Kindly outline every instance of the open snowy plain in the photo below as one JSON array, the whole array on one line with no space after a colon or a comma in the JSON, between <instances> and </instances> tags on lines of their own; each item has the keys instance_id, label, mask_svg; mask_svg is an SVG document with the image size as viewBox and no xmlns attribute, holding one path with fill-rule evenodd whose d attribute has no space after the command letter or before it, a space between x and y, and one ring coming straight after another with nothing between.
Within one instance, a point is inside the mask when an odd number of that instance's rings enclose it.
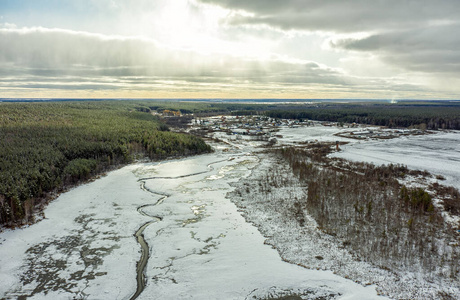
<instances>
[{"instance_id":1,"label":"open snowy plain","mask_svg":"<svg viewBox=\"0 0 460 300\"><path fill-rule=\"evenodd\" d=\"M451 185L460 190L460 132L455 131L417 136L406 136L389 140L376 140L353 143L343 147L341 152L335 153L334 156L356 161L363 161L373 163L378 165L391 163L405 165L412 169L425 170L433 174L442 175L446 178L445 185Z\"/></svg>"},{"instance_id":2,"label":"open snowy plain","mask_svg":"<svg viewBox=\"0 0 460 300\"><path fill-rule=\"evenodd\" d=\"M281 299L288 294L295 299L383 299L372 285L364 286L327 271L303 268L283 261L277 251L265 243L266 239L255 226L247 222L227 194L234 189L231 185L249 176L259 162L261 153L254 153L256 142L228 140L228 144L215 144L216 153L157 163L137 163L109 173L108 175L63 194L45 209L46 218L38 223L21 229L0 232L0 299L248 299ZM283 129L279 141L288 143L298 140L338 140L333 134L339 129L315 126L308 129ZM354 143L346 148L343 155L361 150L370 156L374 142ZM459 175L457 169L447 168L438 165L439 173L454 182ZM395 153L403 140L396 139L387 141ZM452 158L458 165L458 156L438 155L438 159ZM447 135L458 139L459 133ZM449 150L458 151L458 144ZM428 139L442 135L423 136ZM417 139L410 137L408 143Z\"/></svg>"}]
</instances>

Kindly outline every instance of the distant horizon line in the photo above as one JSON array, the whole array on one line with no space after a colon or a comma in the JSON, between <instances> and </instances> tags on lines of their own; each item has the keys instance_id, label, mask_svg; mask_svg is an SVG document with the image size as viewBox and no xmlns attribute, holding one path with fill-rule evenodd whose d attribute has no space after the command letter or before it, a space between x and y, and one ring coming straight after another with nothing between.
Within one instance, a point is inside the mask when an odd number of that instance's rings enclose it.
<instances>
[{"instance_id":1,"label":"distant horizon line","mask_svg":"<svg viewBox=\"0 0 460 300\"><path fill-rule=\"evenodd\" d=\"M48 101L52 102L65 101L106 101L110 100L123 101L150 101L187 101L210 102L232 102L230 101L242 102L246 101L261 102L265 101L272 102L296 102L327 101L325 102L334 101L372 101L376 102L381 101L387 102L414 101L427 102L431 101L448 102L459 102L460 99L408 99L400 98L402 99L386 98L373 99L361 98L41 98L25 97L21 98L0 98L0 102L43 102Z\"/></svg>"}]
</instances>

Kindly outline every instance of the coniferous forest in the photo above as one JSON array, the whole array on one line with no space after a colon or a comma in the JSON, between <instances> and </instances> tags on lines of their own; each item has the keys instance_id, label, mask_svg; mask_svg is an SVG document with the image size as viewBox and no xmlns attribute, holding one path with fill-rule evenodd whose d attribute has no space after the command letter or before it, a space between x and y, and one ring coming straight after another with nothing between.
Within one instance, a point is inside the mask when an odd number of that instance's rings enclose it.
<instances>
[{"instance_id":1,"label":"coniferous forest","mask_svg":"<svg viewBox=\"0 0 460 300\"><path fill-rule=\"evenodd\" d=\"M86 180L117 165L129 163L136 156L146 156L152 159L162 159L168 157L188 155L208 152L212 149L201 139L190 135L171 132L159 119L148 112L143 112L135 102L123 101L105 101L91 102L22 103L1 103L0 108L0 224L11 225L33 222L33 212L37 205L44 204L52 193L61 191L67 187Z\"/></svg>"},{"instance_id":2,"label":"coniferous forest","mask_svg":"<svg viewBox=\"0 0 460 300\"><path fill-rule=\"evenodd\" d=\"M458 102L422 103L408 102L397 104L384 104L380 103L370 104L355 103L349 104L344 103L340 104L324 104L307 107L291 106L293 107L277 107L264 113L270 117L288 119L307 119L334 122L367 124L380 126L395 127L417 127L421 129L429 129L433 130L444 129L460 129L460 106Z\"/></svg>"}]
</instances>

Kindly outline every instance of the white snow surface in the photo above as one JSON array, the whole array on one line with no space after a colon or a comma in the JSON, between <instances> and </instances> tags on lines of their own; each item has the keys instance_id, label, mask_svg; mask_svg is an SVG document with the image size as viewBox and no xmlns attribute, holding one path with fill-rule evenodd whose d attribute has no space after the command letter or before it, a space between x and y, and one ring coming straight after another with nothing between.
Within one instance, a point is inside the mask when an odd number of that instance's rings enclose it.
<instances>
[{"instance_id":1,"label":"white snow surface","mask_svg":"<svg viewBox=\"0 0 460 300\"><path fill-rule=\"evenodd\" d=\"M412 169L419 170L426 170L435 175L442 175L447 179L439 183L446 185L451 185L460 190L460 131L450 131L418 136L405 136L388 140L375 140L352 143L341 147L342 151L334 153L332 156L339 157L355 161L363 161L376 164L402 164Z\"/></svg>"},{"instance_id":2,"label":"white snow surface","mask_svg":"<svg viewBox=\"0 0 460 300\"><path fill-rule=\"evenodd\" d=\"M276 250L264 244L265 239L254 226L246 222L235 205L226 198L227 192L231 191L230 183L250 174L250 169L257 164L257 157L239 150L159 163L134 164L112 172L102 178L81 186L61 195L47 207L44 220L29 227L0 233L0 298L13 299L25 295L32 299L129 299L136 289L136 264L140 256L140 247L133 235L138 228L153 218L139 214L136 207L155 203L161 196L155 192L170 195L163 202L155 206L144 207L145 213L162 217L161 221L148 225L143 234L150 248L150 257L145 271L146 287L137 299L256 299L295 293L306 299L381 299L373 286L365 287L336 275L330 271L310 270L282 261ZM147 190L142 190L138 179L147 177L169 177L144 180ZM175 178L173 177L205 172L197 175Z\"/></svg>"},{"instance_id":3,"label":"white snow surface","mask_svg":"<svg viewBox=\"0 0 460 300\"><path fill-rule=\"evenodd\" d=\"M313 141L324 142L333 142L338 141L351 142L355 142L355 140L347 138L336 136L334 134L347 130L336 126L324 126L317 122L313 122L313 126L304 126L300 127L292 128L286 126L282 126L277 134L283 137L278 139L281 143L286 144L293 144L301 142L309 142Z\"/></svg>"}]
</instances>

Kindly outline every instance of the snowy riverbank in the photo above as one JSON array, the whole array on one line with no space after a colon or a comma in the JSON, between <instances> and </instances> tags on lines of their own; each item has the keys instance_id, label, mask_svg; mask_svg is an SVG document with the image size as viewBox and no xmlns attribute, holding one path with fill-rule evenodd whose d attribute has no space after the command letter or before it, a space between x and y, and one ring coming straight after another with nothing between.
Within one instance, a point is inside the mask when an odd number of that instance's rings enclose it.
<instances>
[{"instance_id":1,"label":"snowy riverbank","mask_svg":"<svg viewBox=\"0 0 460 300\"><path fill-rule=\"evenodd\" d=\"M235 190L228 197L239 207L247 221L253 223L267 239L265 243L274 246L284 260L312 269L331 270L342 277L349 278L366 286L375 284L379 293L394 299L439 299L440 295L451 295L460 296L459 286L451 281L436 279L429 281L420 273L391 270L374 266L361 260L357 256L352 254L342 241L320 229L314 219L307 214L302 216L302 222L299 222L297 205L307 198L306 190L297 179L288 166L274 156L263 154L260 162L249 177L234 184Z\"/></svg>"},{"instance_id":2,"label":"snowy riverbank","mask_svg":"<svg viewBox=\"0 0 460 300\"><path fill-rule=\"evenodd\" d=\"M148 226L143 233L149 246L150 256L145 270L146 286L139 299L260 299L291 294L301 295L307 299L378 299L374 287L365 287L326 271L310 270L282 261L276 251L264 243L265 239L255 227L245 221L238 211L236 206L225 197L232 189L231 184L248 175L259 160L256 156L237 150L224 153L207 155L155 164L136 164L111 172L105 177L67 192L50 204L45 213L47 219L26 228L0 233L0 297L10 299L25 296L31 299L129 299L136 289L136 263L140 257L140 247L133 235L136 230L151 219L148 215L159 215L162 220ZM138 207L156 202L160 196L149 191L170 195L164 202L156 206L145 207L146 215L139 214ZM146 190L142 190L138 178L157 178L144 180Z\"/></svg>"},{"instance_id":3,"label":"snowy riverbank","mask_svg":"<svg viewBox=\"0 0 460 300\"><path fill-rule=\"evenodd\" d=\"M446 178L444 185L451 185L460 190L460 131L450 131L446 132L439 132L435 134L416 136L407 136L389 140L374 140L356 143L352 143L341 147L343 151L332 154L335 157L339 157L354 161L363 161L376 164L402 164L412 169L419 170L426 170L433 174L442 175Z\"/></svg>"}]
</instances>

